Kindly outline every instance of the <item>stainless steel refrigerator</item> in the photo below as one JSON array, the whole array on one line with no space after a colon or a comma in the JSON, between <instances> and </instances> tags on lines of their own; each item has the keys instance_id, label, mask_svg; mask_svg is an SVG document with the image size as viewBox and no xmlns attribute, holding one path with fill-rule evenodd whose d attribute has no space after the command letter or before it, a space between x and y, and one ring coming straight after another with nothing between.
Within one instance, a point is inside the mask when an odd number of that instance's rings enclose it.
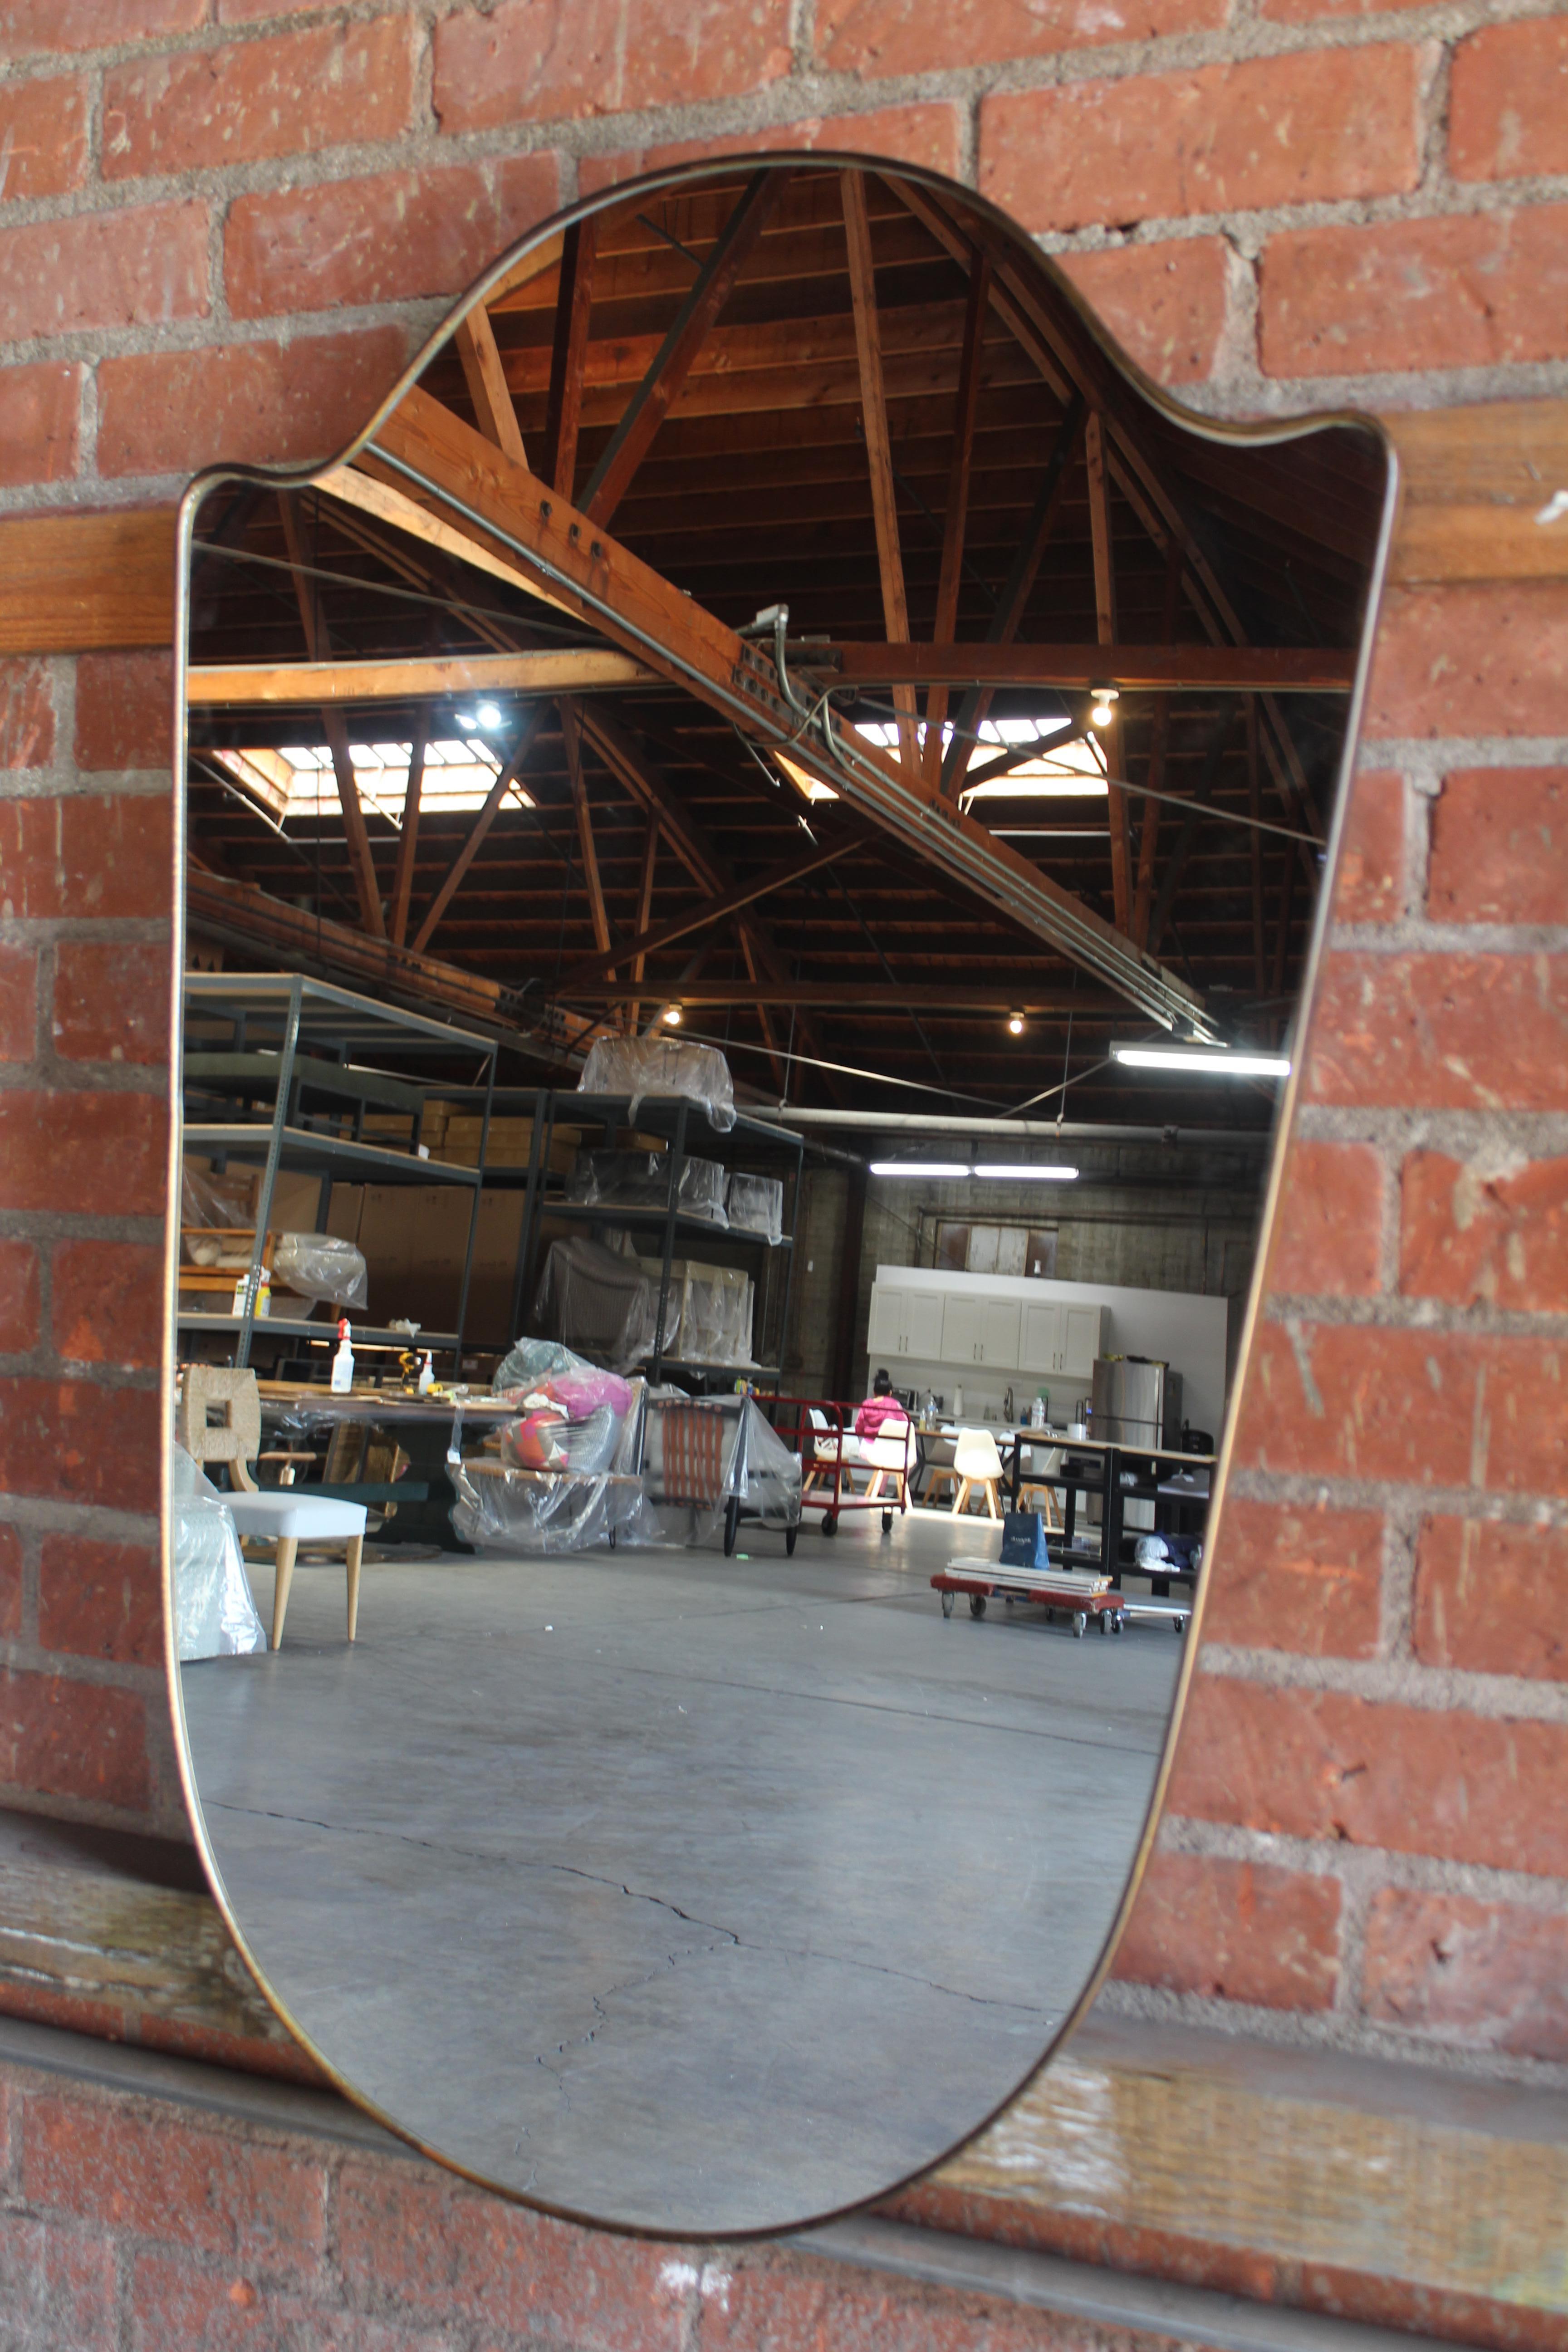
<instances>
[{"instance_id":1,"label":"stainless steel refrigerator","mask_svg":"<svg viewBox=\"0 0 1568 2352\"><path fill-rule=\"evenodd\" d=\"M1099 1440L1152 1450L1178 1450L1182 1423L1182 1375L1163 1361L1129 1358L1099 1358L1093 1367L1091 1435ZM1126 1528L1153 1529L1155 1507L1152 1498L1131 1499L1123 1506L1123 1524Z\"/></svg>"}]
</instances>

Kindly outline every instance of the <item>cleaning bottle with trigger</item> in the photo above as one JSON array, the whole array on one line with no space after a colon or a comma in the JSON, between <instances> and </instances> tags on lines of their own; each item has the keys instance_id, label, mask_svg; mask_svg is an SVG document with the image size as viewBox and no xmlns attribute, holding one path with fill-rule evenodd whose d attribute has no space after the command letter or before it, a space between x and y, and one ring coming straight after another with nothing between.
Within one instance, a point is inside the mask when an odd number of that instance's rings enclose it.
<instances>
[{"instance_id":1,"label":"cleaning bottle with trigger","mask_svg":"<svg viewBox=\"0 0 1568 2352\"><path fill-rule=\"evenodd\" d=\"M338 1326L338 1346L331 1367L331 1390L333 1394L345 1394L352 1391L354 1362L351 1341L351 1327L347 1318L342 1318Z\"/></svg>"},{"instance_id":2,"label":"cleaning bottle with trigger","mask_svg":"<svg viewBox=\"0 0 1568 2352\"><path fill-rule=\"evenodd\" d=\"M417 1375L416 1393L421 1396L428 1394L434 1384L433 1360L431 1352L427 1350L424 1354Z\"/></svg>"}]
</instances>

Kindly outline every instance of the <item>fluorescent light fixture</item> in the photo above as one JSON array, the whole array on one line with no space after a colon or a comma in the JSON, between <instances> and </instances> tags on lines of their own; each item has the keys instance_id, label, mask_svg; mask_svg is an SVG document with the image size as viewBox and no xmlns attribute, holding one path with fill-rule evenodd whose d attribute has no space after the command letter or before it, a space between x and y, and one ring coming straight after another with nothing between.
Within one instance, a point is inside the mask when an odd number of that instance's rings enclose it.
<instances>
[{"instance_id":1,"label":"fluorescent light fixture","mask_svg":"<svg viewBox=\"0 0 1568 2352\"><path fill-rule=\"evenodd\" d=\"M1193 1071L1235 1076L1288 1077L1292 1064L1281 1055L1237 1052L1221 1047L1112 1045L1112 1056L1118 1063L1130 1067Z\"/></svg>"},{"instance_id":2,"label":"fluorescent light fixture","mask_svg":"<svg viewBox=\"0 0 1568 2352\"><path fill-rule=\"evenodd\" d=\"M974 1177L987 1180L1029 1181L1068 1181L1077 1180L1079 1171L1074 1166L1046 1164L982 1163L974 1166L971 1171Z\"/></svg>"},{"instance_id":3,"label":"fluorescent light fixture","mask_svg":"<svg viewBox=\"0 0 1568 2352\"><path fill-rule=\"evenodd\" d=\"M870 1162L870 1173L878 1176L898 1178L960 1179L968 1177L971 1171L968 1163L900 1161Z\"/></svg>"}]
</instances>

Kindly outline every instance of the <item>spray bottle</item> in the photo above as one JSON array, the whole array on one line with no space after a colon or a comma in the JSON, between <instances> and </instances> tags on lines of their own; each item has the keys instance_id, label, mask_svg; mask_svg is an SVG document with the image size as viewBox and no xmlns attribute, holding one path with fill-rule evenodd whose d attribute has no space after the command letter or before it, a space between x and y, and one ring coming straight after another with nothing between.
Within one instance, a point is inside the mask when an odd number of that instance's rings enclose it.
<instances>
[{"instance_id":1,"label":"spray bottle","mask_svg":"<svg viewBox=\"0 0 1568 2352\"><path fill-rule=\"evenodd\" d=\"M416 1393L421 1396L428 1394L434 1384L434 1377L432 1355L427 1349L424 1354L418 1371L416 1385Z\"/></svg>"},{"instance_id":2,"label":"spray bottle","mask_svg":"<svg viewBox=\"0 0 1568 2352\"><path fill-rule=\"evenodd\" d=\"M342 1318L338 1324L338 1346L331 1367L331 1388L332 1393L349 1394L353 1386L354 1360L351 1341L351 1327L347 1318Z\"/></svg>"}]
</instances>

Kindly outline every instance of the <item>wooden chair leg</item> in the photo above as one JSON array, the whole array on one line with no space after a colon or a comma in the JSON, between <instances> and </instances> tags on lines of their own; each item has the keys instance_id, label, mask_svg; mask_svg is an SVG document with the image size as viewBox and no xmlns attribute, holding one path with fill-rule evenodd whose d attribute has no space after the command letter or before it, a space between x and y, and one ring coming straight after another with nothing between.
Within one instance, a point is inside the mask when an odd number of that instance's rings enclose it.
<instances>
[{"instance_id":1,"label":"wooden chair leg","mask_svg":"<svg viewBox=\"0 0 1568 2352\"><path fill-rule=\"evenodd\" d=\"M984 1483L987 1509L990 1517L994 1521L1001 1516L998 1507L997 1487L995 1481L987 1479Z\"/></svg>"},{"instance_id":2,"label":"wooden chair leg","mask_svg":"<svg viewBox=\"0 0 1568 2352\"><path fill-rule=\"evenodd\" d=\"M276 1652L280 1646L298 1545L297 1538L280 1538L276 1546L276 1570L270 1646Z\"/></svg>"},{"instance_id":3,"label":"wooden chair leg","mask_svg":"<svg viewBox=\"0 0 1568 2352\"><path fill-rule=\"evenodd\" d=\"M965 1478L959 1481L952 1507L952 1516L961 1516L965 1513L971 1490L971 1482Z\"/></svg>"},{"instance_id":4,"label":"wooden chair leg","mask_svg":"<svg viewBox=\"0 0 1568 2352\"><path fill-rule=\"evenodd\" d=\"M347 1595L347 1639L352 1643L355 1640L363 1543L363 1534L349 1540L346 1549Z\"/></svg>"}]
</instances>

